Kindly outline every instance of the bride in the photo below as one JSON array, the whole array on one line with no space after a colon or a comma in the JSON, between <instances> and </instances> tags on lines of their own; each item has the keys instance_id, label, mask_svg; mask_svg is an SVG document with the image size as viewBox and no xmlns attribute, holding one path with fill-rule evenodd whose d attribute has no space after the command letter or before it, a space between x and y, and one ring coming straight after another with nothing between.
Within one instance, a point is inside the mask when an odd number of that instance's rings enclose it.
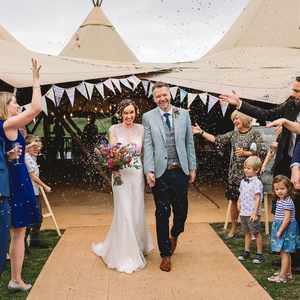
<instances>
[{"instance_id":1,"label":"bride","mask_svg":"<svg viewBox=\"0 0 300 300\"><path fill-rule=\"evenodd\" d=\"M113 185L113 192L114 208L112 224L108 233L105 239L102 243L92 245L92 250L96 255L100 256L109 268L115 269L121 272L129 273L141 269L147 264L143 254L148 254L153 248L151 236L146 224L144 206L144 178L142 165L140 159L141 168L137 169L133 167L120 170L123 183L122 185ZM110 144L122 143L123 145L134 144L141 151L143 140L144 130L142 125L136 124L134 122L137 112L137 108L135 104L132 100L126 99L120 102L118 110L122 118L122 123L110 127L109 134Z\"/></svg>"}]
</instances>

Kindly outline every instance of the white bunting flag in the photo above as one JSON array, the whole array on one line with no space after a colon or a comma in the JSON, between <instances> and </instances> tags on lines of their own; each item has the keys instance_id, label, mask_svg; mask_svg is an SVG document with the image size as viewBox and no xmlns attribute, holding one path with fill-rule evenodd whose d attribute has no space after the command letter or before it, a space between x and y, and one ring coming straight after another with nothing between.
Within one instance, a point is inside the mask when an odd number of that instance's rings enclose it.
<instances>
[{"instance_id":1,"label":"white bunting flag","mask_svg":"<svg viewBox=\"0 0 300 300\"><path fill-rule=\"evenodd\" d=\"M170 90L170 94L171 92L172 99L175 99L177 94L178 88L179 87L171 87Z\"/></svg>"},{"instance_id":2,"label":"white bunting flag","mask_svg":"<svg viewBox=\"0 0 300 300\"><path fill-rule=\"evenodd\" d=\"M226 112L228 107L228 103L223 101L219 100L220 104L223 117L225 117Z\"/></svg>"},{"instance_id":3,"label":"white bunting flag","mask_svg":"<svg viewBox=\"0 0 300 300\"><path fill-rule=\"evenodd\" d=\"M131 76L126 79L133 84L133 90L135 90L141 81L141 80L134 75Z\"/></svg>"},{"instance_id":4,"label":"white bunting flag","mask_svg":"<svg viewBox=\"0 0 300 300\"><path fill-rule=\"evenodd\" d=\"M152 89L154 85L151 81L149 84L148 97L149 99L152 95Z\"/></svg>"},{"instance_id":5,"label":"white bunting flag","mask_svg":"<svg viewBox=\"0 0 300 300\"><path fill-rule=\"evenodd\" d=\"M69 88L65 90L66 92L72 107L73 107L75 99L75 87L71 87L73 88Z\"/></svg>"},{"instance_id":6,"label":"white bunting flag","mask_svg":"<svg viewBox=\"0 0 300 300\"><path fill-rule=\"evenodd\" d=\"M79 84L76 88L82 96L86 98L87 100L88 98L88 96L85 84L83 82Z\"/></svg>"},{"instance_id":7,"label":"white bunting flag","mask_svg":"<svg viewBox=\"0 0 300 300\"><path fill-rule=\"evenodd\" d=\"M53 102L56 107L55 96L53 90L53 85L47 92L45 95L47 98Z\"/></svg>"},{"instance_id":8,"label":"white bunting flag","mask_svg":"<svg viewBox=\"0 0 300 300\"><path fill-rule=\"evenodd\" d=\"M111 79L114 85L121 94L122 91L121 85L119 79Z\"/></svg>"},{"instance_id":9,"label":"white bunting flag","mask_svg":"<svg viewBox=\"0 0 300 300\"><path fill-rule=\"evenodd\" d=\"M111 79L108 79L104 81L103 84L108 88L115 94L116 94L112 83Z\"/></svg>"},{"instance_id":10,"label":"white bunting flag","mask_svg":"<svg viewBox=\"0 0 300 300\"><path fill-rule=\"evenodd\" d=\"M187 95L188 94L185 90L181 89L180 90L180 103L182 103Z\"/></svg>"},{"instance_id":11,"label":"white bunting flag","mask_svg":"<svg viewBox=\"0 0 300 300\"><path fill-rule=\"evenodd\" d=\"M206 93L202 93L200 94L199 95L199 96L203 104L206 105L207 103L207 98L208 94Z\"/></svg>"},{"instance_id":12,"label":"white bunting flag","mask_svg":"<svg viewBox=\"0 0 300 300\"><path fill-rule=\"evenodd\" d=\"M132 90L132 86L131 85L126 78L122 78L124 79L120 79L120 82L126 87L131 90Z\"/></svg>"},{"instance_id":13,"label":"white bunting flag","mask_svg":"<svg viewBox=\"0 0 300 300\"><path fill-rule=\"evenodd\" d=\"M44 95L41 99L42 110L48 117L48 110L47 105L46 98Z\"/></svg>"},{"instance_id":14,"label":"white bunting flag","mask_svg":"<svg viewBox=\"0 0 300 300\"><path fill-rule=\"evenodd\" d=\"M149 85L149 81L145 80L143 80L142 83L145 93L146 96L147 94Z\"/></svg>"},{"instance_id":15,"label":"white bunting flag","mask_svg":"<svg viewBox=\"0 0 300 300\"><path fill-rule=\"evenodd\" d=\"M91 83L85 82L85 84L88 94L89 100L93 99L92 98L94 87L95 85Z\"/></svg>"},{"instance_id":16,"label":"white bunting flag","mask_svg":"<svg viewBox=\"0 0 300 300\"><path fill-rule=\"evenodd\" d=\"M190 106L196 98L198 95L199 94L188 93L188 107L187 105L188 109Z\"/></svg>"},{"instance_id":17,"label":"white bunting flag","mask_svg":"<svg viewBox=\"0 0 300 300\"><path fill-rule=\"evenodd\" d=\"M55 96L55 100L58 107L59 106L65 90L64 89L64 88L59 87L55 85L53 87L53 91Z\"/></svg>"},{"instance_id":18,"label":"white bunting flag","mask_svg":"<svg viewBox=\"0 0 300 300\"><path fill-rule=\"evenodd\" d=\"M104 99L105 99L104 88L104 86L102 82L95 85L95 86L98 91L102 97Z\"/></svg>"},{"instance_id":19,"label":"white bunting flag","mask_svg":"<svg viewBox=\"0 0 300 300\"><path fill-rule=\"evenodd\" d=\"M211 110L215 105L215 104L219 102L219 98L218 98L214 96L209 95L208 110L208 114Z\"/></svg>"}]
</instances>

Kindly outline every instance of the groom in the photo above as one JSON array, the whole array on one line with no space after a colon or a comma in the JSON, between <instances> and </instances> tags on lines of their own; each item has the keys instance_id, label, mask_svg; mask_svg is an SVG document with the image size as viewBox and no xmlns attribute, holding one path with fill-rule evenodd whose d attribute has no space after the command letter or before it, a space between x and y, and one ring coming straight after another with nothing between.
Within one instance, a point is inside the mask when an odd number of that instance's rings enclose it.
<instances>
[{"instance_id":1,"label":"groom","mask_svg":"<svg viewBox=\"0 0 300 300\"><path fill-rule=\"evenodd\" d=\"M148 112L143 115L143 122L145 134L144 139L144 171L146 175L148 185L152 188L156 207L156 227L158 244L162 260L160 266L160 270L168 272L171 270L171 257L176 247L179 234L184 231L184 227L187 216L188 206L187 192L188 188L188 183L194 182L196 171L196 162L194 144L189 114L186 110L180 109L171 105L171 97L168 85L163 83L156 83L153 87L153 94L154 100L158 107ZM171 212L171 207L173 212L173 224L170 236L169 232L169 219Z\"/></svg>"}]
</instances>

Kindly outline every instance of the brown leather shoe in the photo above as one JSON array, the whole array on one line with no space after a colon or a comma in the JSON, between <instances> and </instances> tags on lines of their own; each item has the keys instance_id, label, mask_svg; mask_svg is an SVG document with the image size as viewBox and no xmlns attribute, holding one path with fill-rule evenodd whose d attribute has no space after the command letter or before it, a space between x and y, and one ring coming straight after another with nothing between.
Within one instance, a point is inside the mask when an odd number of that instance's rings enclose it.
<instances>
[{"instance_id":1,"label":"brown leather shoe","mask_svg":"<svg viewBox=\"0 0 300 300\"><path fill-rule=\"evenodd\" d=\"M160 265L160 268L162 271L169 272L171 271L171 261L170 257L163 257Z\"/></svg>"},{"instance_id":2,"label":"brown leather shoe","mask_svg":"<svg viewBox=\"0 0 300 300\"><path fill-rule=\"evenodd\" d=\"M170 238L171 246L171 256L173 254L176 248L177 244L177 238L173 237Z\"/></svg>"}]
</instances>

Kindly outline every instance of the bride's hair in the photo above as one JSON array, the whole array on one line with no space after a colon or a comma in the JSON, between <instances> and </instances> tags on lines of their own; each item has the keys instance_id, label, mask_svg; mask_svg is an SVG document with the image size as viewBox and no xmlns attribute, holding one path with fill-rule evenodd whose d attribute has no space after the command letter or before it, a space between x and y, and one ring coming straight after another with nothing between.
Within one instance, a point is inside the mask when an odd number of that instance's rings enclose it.
<instances>
[{"instance_id":1,"label":"bride's hair","mask_svg":"<svg viewBox=\"0 0 300 300\"><path fill-rule=\"evenodd\" d=\"M138 107L134 101L130 99L123 99L119 104L117 109L117 113L122 117L124 110L127 106L132 105L134 107L136 116L138 115L138 111L139 111Z\"/></svg>"}]
</instances>

